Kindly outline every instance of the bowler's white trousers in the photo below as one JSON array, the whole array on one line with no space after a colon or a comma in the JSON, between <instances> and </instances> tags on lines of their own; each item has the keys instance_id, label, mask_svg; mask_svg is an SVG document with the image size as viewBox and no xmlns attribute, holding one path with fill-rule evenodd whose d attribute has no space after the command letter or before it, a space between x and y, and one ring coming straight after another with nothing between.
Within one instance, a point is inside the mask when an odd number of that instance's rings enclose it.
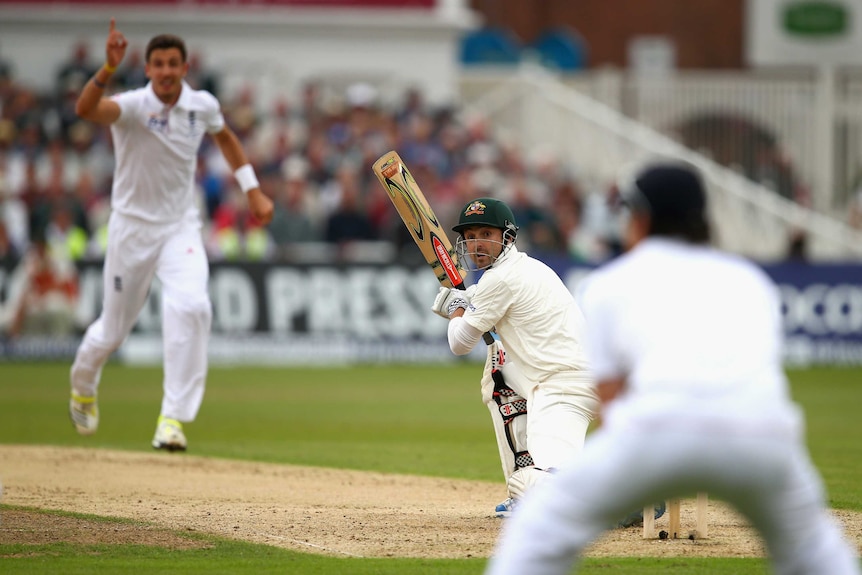
<instances>
[{"instance_id":1,"label":"bowler's white trousers","mask_svg":"<svg viewBox=\"0 0 862 575\"><path fill-rule=\"evenodd\" d=\"M112 353L121 345L132 329L145 302L153 278L158 277L162 286L161 296L164 361L163 398L160 415L186 422L194 420L203 399L207 369L207 349L212 316L212 310L208 292L209 269L198 220L191 216L171 224L152 223L113 212L110 217L108 229L108 246L103 269L103 306L100 316L89 327L77 352L71 371L72 388L80 395L95 395L99 385L102 368Z\"/></svg>"},{"instance_id":2,"label":"bowler's white trousers","mask_svg":"<svg viewBox=\"0 0 862 575\"><path fill-rule=\"evenodd\" d=\"M529 491L502 530L501 538L485 572L494 575L526 575L567 574L582 551L620 517L646 503L703 490L736 506L761 533L771 556L775 573L782 575L858 575L860 571L856 552L845 540L826 509L821 481L800 440L780 434L718 431L714 429L658 425L659 429L618 427L611 429L601 428L588 438L579 458Z\"/></svg>"}]
</instances>

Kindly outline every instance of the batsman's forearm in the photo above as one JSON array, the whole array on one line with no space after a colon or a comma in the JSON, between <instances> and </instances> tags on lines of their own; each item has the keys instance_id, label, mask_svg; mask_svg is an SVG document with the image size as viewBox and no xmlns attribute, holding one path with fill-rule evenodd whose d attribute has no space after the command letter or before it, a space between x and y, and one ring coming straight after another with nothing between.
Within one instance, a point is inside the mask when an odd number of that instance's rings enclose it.
<instances>
[{"instance_id":1,"label":"batsman's forearm","mask_svg":"<svg viewBox=\"0 0 862 575\"><path fill-rule=\"evenodd\" d=\"M493 335L489 332L485 332L482 336L483 341L488 345L492 345L495 340ZM466 290L467 288L465 283L462 281L453 285L454 288L461 290ZM461 317L464 313L464 309L459 309L454 312L453 317Z\"/></svg>"},{"instance_id":2,"label":"batsman's forearm","mask_svg":"<svg viewBox=\"0 0 862 575\"><path fill-rule=\"evenodd\" d=\"M476 345L482 336L481 332L471 326L461 317L457 317L450 320L447 332L447 336L451 351L456 355L464 355L470 352Z\"/></svg>"}]
</instances>

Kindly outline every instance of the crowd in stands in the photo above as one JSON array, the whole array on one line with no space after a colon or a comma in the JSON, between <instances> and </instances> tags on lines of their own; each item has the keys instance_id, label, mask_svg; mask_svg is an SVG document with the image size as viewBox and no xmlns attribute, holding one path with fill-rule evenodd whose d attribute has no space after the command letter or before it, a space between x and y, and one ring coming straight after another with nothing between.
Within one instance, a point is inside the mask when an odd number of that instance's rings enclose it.
<instances>
[{"instance_id":1,"label":"crowd in stands","mask_svg":"<svg viewBox=\"0 0 862 575\"><path fill-rule=\"evenodd\" d=\"M420 253L370 167L387 150L398 150L447 229L458 219L458 210L471 198L490 195L510 203L519 225L519 246L538 258L567 258L574 262L599 263L620 253L619 200L615 186L587 190L568 162L547 151L522 149L517 142L496 138L486 119L455 108L428 105L420 91L408 88L397 103L384 102L373 86L356 82L334 96L332 87L308 81L297 94L283 94L270 102L258 102L254 84L227 94L221 92L219 77L206 69L199 54L190 53L188 83L218 96L226 119L241 140L264 190L276 203L273 221L263 228L248 214L246 203L225 160L211 140L206 138L199 157L197 179L205 242L211 260L308 261L327 262L367 258L413 264L421 261ZM110 129L77 118L73 108L80 92L99 64L83 43L73 47L66 62L57 69L52 89L38 91L16 81L14 65L0 58L0 269L21 271L14 290L20 300L26 290L26 270L43 270L31 283L56 294L55 302L70 297L65 276L78 260L100 260L104 254L114 162ZM131 46L108 89L123 92L146 84L142 48ZM0 313L0 325L27 324L8 304ZM851 225L862 227L862 191L849 208ZM805 257L805 235L792 236L788 257ZM57 268L57 282L47 282L43 271ZM38 263L48 256L59 261Z\"/></svg>"},{"instance_id":2,"label":"crowd in stands","mask_svg":"<svg viewBox=\"0 0 862 575\"><path fill-rule=\"evenodd\" d=\"M323 99L321 86L309 81L297 95L285 95L270 103L258 102L252 84L231 95L219 93L219 78L205 70L198 55L192 54L187 81L194 87L207 89L221 99L226 120L239 136L264 190L276 203L274 220L263 229L246 212L245 202L224 159L208 138L200 152L198 182L206 243L211 259L248 259L286 262L303 252L303 246L330 246L330 253L343 254L355 243L376 242L389 246L393 259L420 255L371 169L372 162L391 148L399 152L447 228L457 220L457 210L470 199L484 194L510 202L520 226L519 243L534 253L570 257L584 261L601 261L617 250L613 194L588 194L557 158L520 149L516 143L497 140L482 117L464 117L458 109L428 106L420 92L408 89L396 106L383 106L375 87L362 83L351 84L338 99ZM95 70L85 44L80 44L57 72L53 93L38 93L16 82L11 64L0 65L0 261L21 259L36 236L73 260L103 256L113 168L110 130L76 118L74 107L78 94ZM118 92L146 84L141 49L132 48L109 88Z\"/></svg>"}]
</instances>

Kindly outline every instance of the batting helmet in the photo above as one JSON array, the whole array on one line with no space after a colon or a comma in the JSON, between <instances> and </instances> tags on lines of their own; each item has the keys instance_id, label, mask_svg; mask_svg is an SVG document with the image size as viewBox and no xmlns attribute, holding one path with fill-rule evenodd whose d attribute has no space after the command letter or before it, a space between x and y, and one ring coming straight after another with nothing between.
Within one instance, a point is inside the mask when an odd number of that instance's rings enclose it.
<instances>
[{"instance_id":1,"label":"batting helmet","mask_svg":"<svg viewBox=\"0 0 862 575\"><path fill-rule=\"evenodd\" d=\"M469 202L461 211L458 224L452 228L454 232L462 234L464 229L473 226L489 226L504 230L504 237L514 240L518 229L513 212L505 202L492 198L479 198Z\"/></svg>"}]
</instances>

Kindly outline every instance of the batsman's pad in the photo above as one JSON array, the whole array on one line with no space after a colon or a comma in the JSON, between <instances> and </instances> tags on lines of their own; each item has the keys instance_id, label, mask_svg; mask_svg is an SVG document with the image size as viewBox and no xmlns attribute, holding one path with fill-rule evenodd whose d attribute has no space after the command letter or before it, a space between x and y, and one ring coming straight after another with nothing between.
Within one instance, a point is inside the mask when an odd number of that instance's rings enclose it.
<instances>
[{"instance_id":1,"label":"batsman's pad","mask_svg":"<svg viewBox=\"0 0 862 575\"><path fill-rule=\"evenodd\" d=\"M508 484L510 478L517 470L533 466L533 460L527 448L527 401L506 385L506 381L501 366L505 364L505 351L498 340L488 347L488 354L482 381L483 400L488 407L493 423L504 476Z\"/></svg>"},{"instance_id":2,"label":"batsman's pad","mask_svg":"<svg viewBox=\"0 0 862 575\"><path fill-rule=\"evenodd\" d=\"M514 463L515 469L531 466L534 464L527 448L527 401L504 384L495 383L495 388L493 396L503 423L505 435L510 449L514 455Z\"/></svg>"}]
</instances>

